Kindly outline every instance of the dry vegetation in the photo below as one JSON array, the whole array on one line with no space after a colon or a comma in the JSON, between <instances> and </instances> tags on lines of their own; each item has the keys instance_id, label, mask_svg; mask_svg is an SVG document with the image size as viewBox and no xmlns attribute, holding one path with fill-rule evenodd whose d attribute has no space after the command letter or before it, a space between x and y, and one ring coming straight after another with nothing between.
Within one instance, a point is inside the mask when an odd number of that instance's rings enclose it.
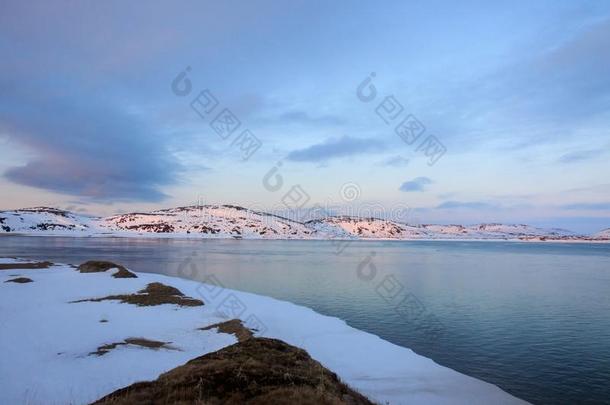
<instances>
[{"instance_id":1,"label":"dry vegetation","mask_svg":"<svg viewBox=\"0 0 610 405\"><path fill-rule=\"evenodd\" d=\"M20 277L16 278L5 281L5 283L11 282L16 283L20 283L20 284L33 282L33 280L29 278L25 277Z\"/></svg>"},{"instance_id":2,"label":"dry vegetation","mask_svg":"<svg viewBox=\"0 0 610 405\"><path fill-rule=\"evenodd\" d=\"M167 304L173 304L181 306L187 306L191 307L204 305L203 301L186 296L176 288L162 284L162 283L155 282L147 285L145 289L141 290L134 294L127 294L113 295L100 298L94 298L75 301L71 303L88 302L98 302L110 300L117 300L121 302L141 306L153 306Z\"/></svg>"},{"instance_id":3,"label":"dry vegetation","mask_svg":"<svg viewBox=\"0 0 610 405\"><path fill-rule=\"evenodd\" d=\"M241 320L237 319L233 319L228 321L207 326L199 329L200 330L208 330L212 329L217 328L218 332L230 334L234 334L237 338L239 342L245 341L253 336L252 331L244 326L243 325Z\"/></svg>"},{"instance_id":4,"label":"dry vegetation","mask_svg":"<svg viewBox=\"0 0 610 405\"><path fill-rule=\"evenodd\" d=\"M39 262L17 263L6 263L0 264L0 270L26 269L44 269L48 268L54 264L50 262L45 261L43 262Z\"/></svg>"},{"instance_id":5,"label":"dry vegetation","mask_svg":"<svg viewBox=\"0 0 610 405\"><path fill-rule=\"evenodd\" d=\"M115 268L119 270L111 276L117 278L138 278L135 274L127 270L124 266L116 264L111 262L105 261L88 261L78 266L77 270L81 273L92 273L103 272Z\"/></svg>"},{"instance_id":6,"label":"dry vegetation","mask_svg":"<svg viewBox=\"0 0 610 405\"><path fill-rule=\"evenodd\" d=\"M157 380L149 382L140 382L119 390L99 400L94 404L115 405L148 404L152 405L171 404L302 404L372 404L368 399L352 390L340 381L336 375L311 358L304 350L289 345L279 340L263 338L251 338L213 353L202 356L161 375Z\"/></svg>"},{"instance_id":7,"label":"dry vegetation","mask_svg":"<svg viewBox=\"0 0 610 405\"><path fill-rule=\"evenodd\" d=\"M172 342L164 342L146 339L144 338L126 338L123 342L119 342L108 344L103 345L98 347L96 351L89 353L89 355L94 355L101 356L106 354L112 350L119 346L129 345L133 345L147 348L156 350L162 348L175 350L175 348L167 345Z\"/></svg>"}]
</instances>

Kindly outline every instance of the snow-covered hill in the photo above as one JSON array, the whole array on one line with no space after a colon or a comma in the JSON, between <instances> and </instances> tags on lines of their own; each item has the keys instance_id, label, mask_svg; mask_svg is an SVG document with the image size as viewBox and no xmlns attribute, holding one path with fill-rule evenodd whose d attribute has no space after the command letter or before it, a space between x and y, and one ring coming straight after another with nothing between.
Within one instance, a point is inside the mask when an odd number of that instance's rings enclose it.
<instances>
[{"instance_id":1,"label":"snow-covered hill","mask_svg":"<svg viewBox=\"0 0 610 405\"><path fill-rule=\"evenodd\" d=\"M601 240L610 240L610 228L606 229L605 229L593 235L594 238Z\"/></svg>"},{"instance_id":2,"label":"snow-covered hill","mask_svg":"<svg viewBox=\"0 0 610 405\"><path fill-rule=\"evenodd\" d=\"M381 219L373 218L365 218L341 216L335 217L327 217L306 222L305 225L338 238L346 237L369 239L406 239L429 238L432 234L423 228Z\"/></svg>"},{"instance_id":3,"label":"snow-covered hill","mask_svg":"<svg viewBox=\"0 0 610 405\"><path fill-rule=\"evenodd\" d=\"M383 219L342 216L332 216L308 221L303 223L278 216L233 205L206 205L174 208L149 212L122 214L103 218L86 216L49 207L40 207L0 212L0 232L39 235L86 236L140 236L165 237L260 239L396 239L400 240L435 239L486 240L576 241L583 240L610 241L610 229L591 236L577 235L569 231L557 229L542 229L527 225L494 224L462 225L412 225Z\"/></svg>"},{"instance_id":4,"label":"snow-covered hill","mask_svg":"<svg viewBox=\"0 0 610 405\"><path fill-rule=\"evenodd\" d=\"M96 222L96 218L79 215L68 211L46 207L36 207L9 211L0 211L0 230L5 232L20 233L79 233L90 232L95 226Z\"/></svg>"},{"instance_id":5,"label":"snow-covered hill","mask_svg":"<svg viewBox=\"0 0 610 405\"><path fill-rule=\"evenodd\" d=\"M424 228L431 231L435 234L442 237L457 238L486 239L491 238L504 239L545 237L548 238L568 238L577 236L573 232L559 229L544 229L522 224L505 224L491 223L489 224L482 224L466 226L458 225L423 225Z\"/></svg>"},{"instance_id":6,"label":"snow-covered hill","mask_svg":"<svg viewBox=\"0 0 610 405\"><path fill-rule=\"evenodd\" d=\"M135 236L149 235L166 236L221 238L278 239L297 239L310 238L314 233L326 236L301 223L284 218L231 205L209 205L174 208L149 212L122 214L104 218L90 217L48 207L40 207L8 211L0 211L0 229L5 232L48 235Z\"/></svg>"},{"instance_id":7,"label":"snow-covered hill","mask_svg":"<svg viewBox=\"0 0 610 405\"><path fill-rule=\"evenodd\" d=\"M269 214L253 211L242 207L229 205L208 205L175 208L144 213L135 213L118 215L104 218L99 221L99 226L113 232L152 233L161 233L189 235L199 235L212 238L225 238L229 237L255 239L263 238L268 239L301 239L310 237L314 231L301 223Z\"/></svg>"},{"instance_id":8,"label":"snow-covered hill","mask_svg":"<svg viewBox=\"0 0 610 405\"><path fill-rule=\"evenodd\" d=\"M547 230L527 225L497 224L480 224L467 226L461 225L442 225L426 224L417 226L373 218L335 217L328 217L318 220L310 221L305 224L316 229L320 229L337 236L346 235L366 239L495 239L567 239L579 237L568 230L553 229Z\"/></svg>"}]
</instances>

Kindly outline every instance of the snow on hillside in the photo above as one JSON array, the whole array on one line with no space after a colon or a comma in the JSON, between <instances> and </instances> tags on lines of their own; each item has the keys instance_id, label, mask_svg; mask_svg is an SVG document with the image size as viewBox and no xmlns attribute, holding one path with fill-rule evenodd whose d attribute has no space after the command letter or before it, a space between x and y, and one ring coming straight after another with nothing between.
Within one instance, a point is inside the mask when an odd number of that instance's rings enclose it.
<instances>
[{"instance_id":1,"label":"snow on hillside","mask_svg":"<svg viewBox=\"0 0 610 405\"><path fill-rule=\"evenodd\" d=\"M133 213L116 215L104 218L89 217L51 208L41 207L0 212L0 230L5 232L43 235L102 236L135 236L146 235L217 238L282 239L295 239L311 238L313 233L324 235L300 223L284 218L231 205L207 205L175 208L144 213Z\"/></svg>"},{"instance_id":2,"label":"snow on hillside","mask_svg":"<svg viewBox=\"0 0 610 405\"><path fill-rule=\"evenodd\" d=\"M95 218L88 217L72 213L68 211L45 207L37 207L8 211L0 211L0 229L5 232L24 233L34 233L38 232L49 233L81 232L90 231L95 225Z\"/></svg>"},{"instance_id":3,"label":"snow on hillside","mask_svg":"<svg viewBox=\"0 0 610 405\"><path fill-rule=\"evenodd\" d=\"M558 239L576 237L573 233L563 230L546 230L526 225L486 224L481 224L468 226L460 225L438 225L426 224L417 226L379 219L340 216L324 218L305 223L317 230L323 230L327 233L339 237L354 237L366 239L502 239L554 238Z\"/></svg>"},{"instance_id":4,"label":"snow on hillside","mask_svg":"<svg viewBox=\"0 0 610 405\"><path fill-rule=\"evenodd\" d=\"M383 219L342 216L332 216L311 220L303 223L282 217L233 205L205 205L173 208L149 212L122 214L104 218L90 217L48 207L41 207L0 212L0 232L40 235L81 236L134 236L200 238L273 239L386 239L409 240L447 239L474 240L578 241L583 240L605 241L610 240L610 229L589 237L575 234L569 231L558 229L543 229L527 225L496 224L456 225L412 225Z\"/></svg>"},{"instance_id":5,"label":"snow on hillside","mask_svg":"<svg viewBox=\"0 0 610 405\"><path fill-rule=\"evenodd\" d=\"M229 205L206 205L175 208L144 213L123 214L105 218L100 221L100 227L113 231L148 232L158 233L197 234L207 237L218 238L255 238L276 239L309 238L314 231L301 223L269 214L252 211L241 207Z\"/></svg>"},{"instance_id":6,"label":"snow on hillside","mask_svg":"<svg viewBox=\"0 0 610 405\"><path fill-rule=\"evenodd\" d=\"M489 224L480 224L467 226L457 225L423 225L424 228L431 231L437 236L450 238L455 237L460 237L474 239L510 239L526 237L564 237L575 236L572 232L564 230L554 229L548 230L521 224L504 224L493 223Z\"/></svg>"},{"instance_id":7,"label":"snow on hillside","mask_svg":"<svg viewBox=\"0 0 610 405\"><path fill-rule=\"evenodd\" d=\"M363 218L343 216L336 217L328 217L321 219L309 221L305 224L317 230L323 231L336 237L351 237L368 239L372 238L387 239L403 239L422 238L429 237L430 233L421 228L404 224L400 224L392 221L374 218Z\"/></svg>"},{"instance_id":8,"label":"snow on hillside","mask_svg":"<svg viewBox=\"0 0 610 405\"><path fill-rule=\"evenodd\" d=\"M603 230L593 235L594 238L602 240L610 240L610 228Z\"/></svg>"}]
</instances>

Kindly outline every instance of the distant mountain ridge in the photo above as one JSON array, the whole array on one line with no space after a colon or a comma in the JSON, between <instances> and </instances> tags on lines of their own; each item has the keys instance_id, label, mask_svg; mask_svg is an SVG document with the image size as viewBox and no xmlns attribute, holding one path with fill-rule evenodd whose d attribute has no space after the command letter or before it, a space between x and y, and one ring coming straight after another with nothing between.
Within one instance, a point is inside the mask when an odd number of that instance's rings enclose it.
<instances>
[{"instance_id":1,"label":"distant mountain ridge","mask_svg":"<svg viewBox=\"0 0 610 405\"><path fill-rule=\"evenodd\" d=\"M594 234L593 237L599 239L610 239L610 227L599 232Z\"/></svg>"},{"instance_id":2,"label":"distant mountain ridge","mask_svg":"<svg viewBox=\"0 0 610 405\"><path fill-rule=\"evenodd\" d=\"M444 225L430 224L416 225L378 218L364 218L348 216L332 216L301 222L271 214L233 205L204 205L172 208L147 212L139 212L102 217L92 217L50 207L37 207L0 212L0 233L38 235L79 236L118 236L181 237L253 239L385 239L408 240L446 239L467 240L584 241L610 241L610 228L591 236L575 234L569 231L558 229L544 229L522 224L509 224L489 223L473 225Z\"/></svg>"}]
</instances>

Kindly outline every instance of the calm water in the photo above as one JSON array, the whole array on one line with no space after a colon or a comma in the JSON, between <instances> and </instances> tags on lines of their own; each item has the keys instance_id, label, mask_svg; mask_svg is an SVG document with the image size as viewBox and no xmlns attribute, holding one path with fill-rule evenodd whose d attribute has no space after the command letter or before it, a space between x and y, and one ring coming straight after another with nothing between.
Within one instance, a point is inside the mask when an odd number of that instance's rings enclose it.
<instances>
[{"instance_id":1,"label":"calm water","mask_svg":"<svg viewBox=\"0 0 610 405\"><path fill-rule=\"evenodd\" d=\"M413 350L444 365L495 384L518 397L540 404L610 403L610 245L566 244L534 244L497 242L353 242L339 255L333 243L325 241L209 241L126 239L0 237L0 256L17 256L77 264L88 259L106 259L120 262L137 271L161 273L201 280L212 274L227 287L263 294L310 307L321 313L342 318L351 325Z\"/></svg>"}]
</instances>

